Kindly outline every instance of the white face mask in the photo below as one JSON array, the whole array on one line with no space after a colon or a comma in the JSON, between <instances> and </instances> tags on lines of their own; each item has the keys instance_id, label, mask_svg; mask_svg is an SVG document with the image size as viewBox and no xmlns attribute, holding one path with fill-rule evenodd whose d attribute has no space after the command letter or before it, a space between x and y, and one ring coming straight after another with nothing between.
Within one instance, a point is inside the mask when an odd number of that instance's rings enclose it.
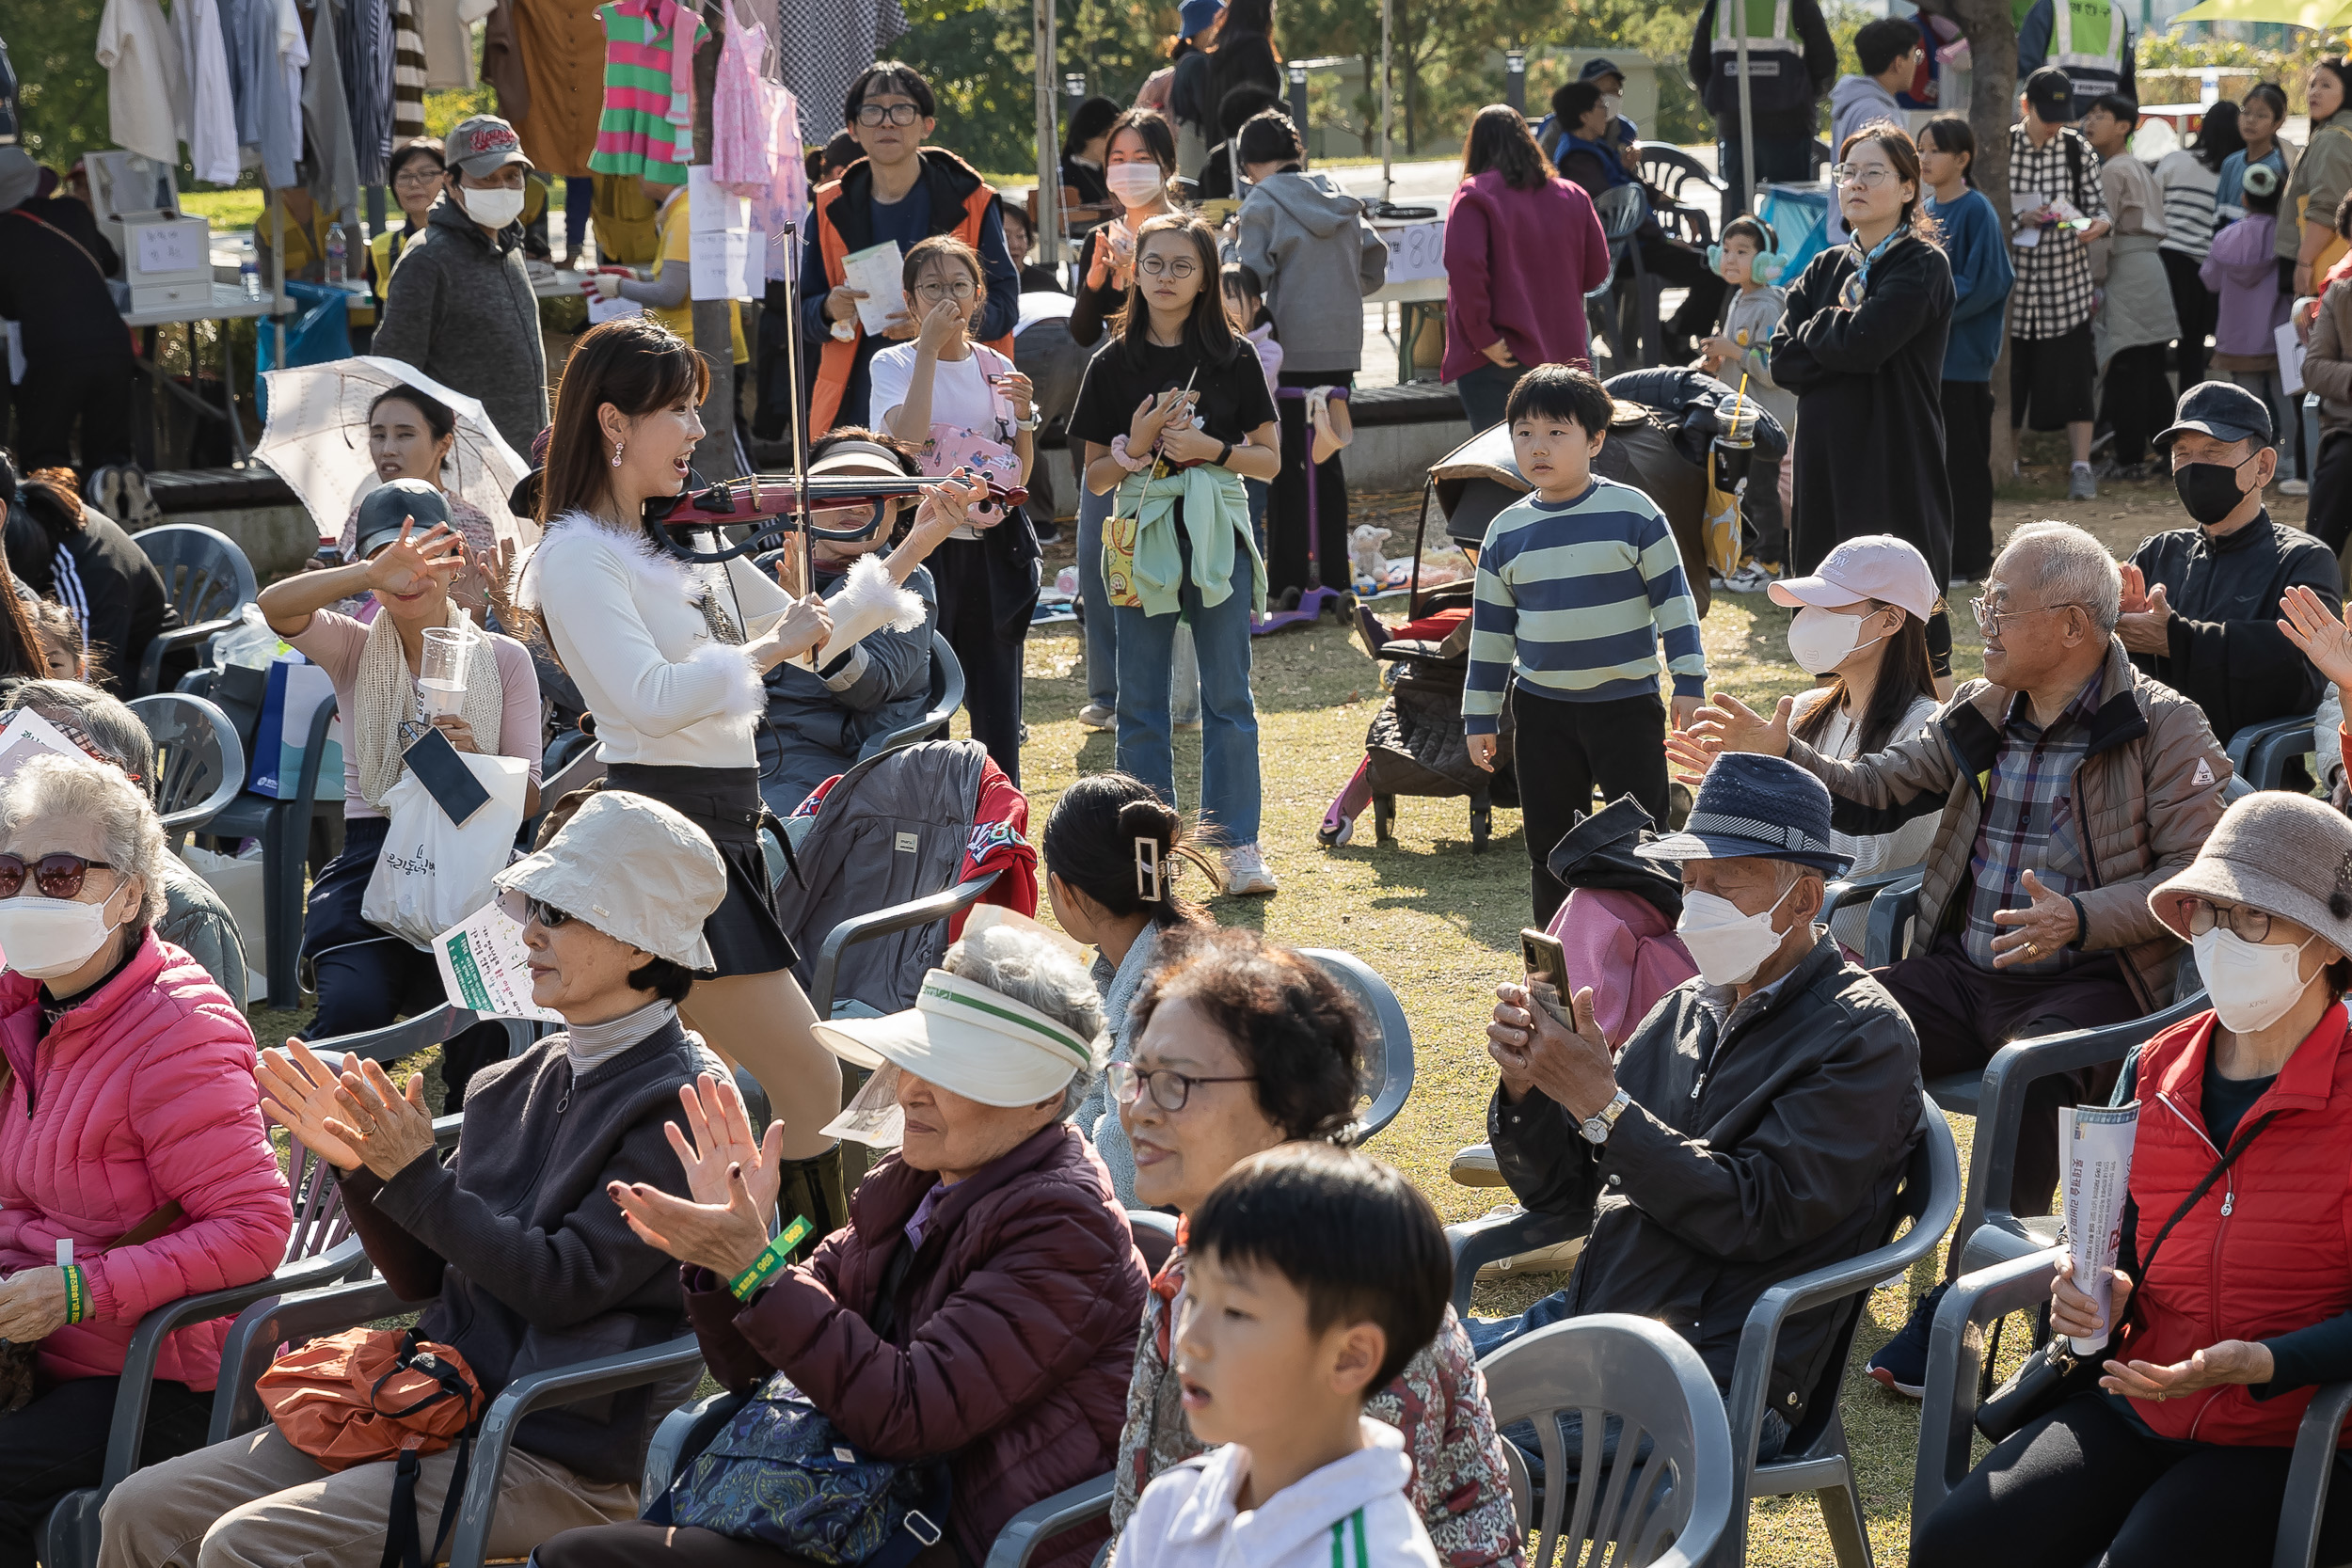
<instances>
[{"instance_id":1,"label":"white face mask","mask_svg":"<svg viewBox=\"0 0 2352 1568\"><path fill-rule=\"evenodd\" d=\"M1130 208L1145 206L1159 196L1165 182L1157 164L1147 162L1130 162L1111 166L1105 170L1104 180L1110 193Z\"/></svg>"},{"instance_id":2,"label":"white face mask","mask_svg":"<svg viewBox=\"0 0 2352 1568\"><path fill-rule=\"evenodd\" d=\"M461 187L459 194L468 214L477 223L485 227L501 230L518 219L524 205L525 194L522 190L499 187L474 188Z\"/></svg>"},{"instance_id":3,"label":"white face mask","mask_svg":"<svg viewBox=\"0 0 2352 1568\"><path fill-rule=\"evenodd\" d=\"M1677 930L1705 981L1711 986L1735 986L1748 981L1783 942L1785 934L1772 930L1772 916L1798 884L1794 884L1767 911L1751 916L1727 898L1703 891L1686 890Z\"/></svg>"},{"instance_id":4,"label":"white face mask","mask_svg":"<svg viewBox=\"0 0 2352 1568\"><path fill-rule=\"evenodd\" d=\"M1804 607L1792 619L1786 638L1791 657L1805 672L1817 675L1829 673L1859 648L1867 647L1884 640L1883 636L1865 642L1857 641L1865 616L1832 611L1814 607Z\"/></svg>"},{"instance_id":5,"label":"white face mask","mask_svg":"<svg viewBox=\"0 0 2352 1568\"><path fill-rule=\"evenodd\" d=\"M1613 121L1618 117L1622 101L1622 95L1615 93L1603 93L1599 99L1599 103Z\"/></svg>"},{"instance_id":6,"label":"white face mask","mask_svg":"<svg viewBox=\"0 0 2352 1568\"><path fill-rule=\"evenodd\" d=\"M26 894L0 901L0 954L8 969L41 981L67 974L80 968L98 952L116 927L104 918L104 901L94 904Z\"/></svg>"},{"instance_id":7,"label":"white face mask","mask_svg":"<svg viewBox=\"0 0 2352 1568\"><path fill-rule=\"evenodd\" d=\"M2217 925L2213 929L2192 939L2195 960L2221 1024L2234 1034L2259 1033L2284 1016L2301 997L2308 984L2299 974L2299 955L2314 937L2296 946L2249 942Z\"/></svg>"}]
</instances>

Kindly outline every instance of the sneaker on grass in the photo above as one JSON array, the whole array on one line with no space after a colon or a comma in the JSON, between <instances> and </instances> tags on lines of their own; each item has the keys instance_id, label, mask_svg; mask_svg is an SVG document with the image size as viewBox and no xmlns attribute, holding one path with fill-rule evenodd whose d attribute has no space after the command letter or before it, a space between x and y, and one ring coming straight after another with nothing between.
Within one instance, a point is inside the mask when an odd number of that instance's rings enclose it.
<instances>
[{"instance_id":1,"label":"sneaker on grass","mask_svg":"<svg viewBox=\"0 0 2352 1568\"><path fill-rule=\"evenodd\" d=\"M1098 703L1089 702L1083 705L1076 716L1083 728L1097 731L1107 731L1114 728L1116 721L1116 710Z\"/></svg>"},{"instance_id":2,"label":"sneaker on grass","mask_svg":"<svg viewBox=\"0 0 2352 1568\"><path fill-rule=\"evenodd\" d=\"M1278 892L1278 884L1258 846L1254 843L1235 847L1227 850L1224 856L1226 874L1225 893L1230 896L1270 895Z\"/></svg>"},{"instance_id":3,"label":"sneaker on grass","mask_svg":"<svg viewBox=\"0 0 2352 1568\"><path fill-rule=\"evenodd\" d=\"M1722 586L1729 592L1745 594L1765 592L1777 578L1771 570L1759 562L1752 561L1743 564L1722 581Z\"/></svg>"},{"instance_id":4,"label":"sneaker on grass","mask_svg":"<svg viewBox=\"0 0 2352 1568\"><path fill-rule=\"evenodd\" d=\"M1896 1393L1915 1400L1923 1398L1928 1363L1930 1337L1935 1314L1949 1287L1947 1282L1940 1282L1916 1303L1904 1327L1869 1360L1867 1370L1870 1377Z\"/></svg>"}]
</instances>

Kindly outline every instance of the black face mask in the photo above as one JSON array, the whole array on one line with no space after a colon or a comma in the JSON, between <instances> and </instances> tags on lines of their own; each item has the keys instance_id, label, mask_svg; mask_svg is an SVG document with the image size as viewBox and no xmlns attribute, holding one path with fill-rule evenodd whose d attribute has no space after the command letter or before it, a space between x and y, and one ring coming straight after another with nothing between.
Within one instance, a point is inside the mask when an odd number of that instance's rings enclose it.
<instances>
[{"instance_id":1,"label":"black face mask","mask_svg":"<svg viewBox=\"0 0 2352 1568\"><path fill-rule=\"evenodd\" d=\"M2237 471L2259 455L2259 451L2237 464L2188 463L2176 467L2173 476L2177 493L2185 510L2200 525L2210 526L2223 521L2243 500L2247 493L2237 483Z\"/></svg>"}]
</instances>

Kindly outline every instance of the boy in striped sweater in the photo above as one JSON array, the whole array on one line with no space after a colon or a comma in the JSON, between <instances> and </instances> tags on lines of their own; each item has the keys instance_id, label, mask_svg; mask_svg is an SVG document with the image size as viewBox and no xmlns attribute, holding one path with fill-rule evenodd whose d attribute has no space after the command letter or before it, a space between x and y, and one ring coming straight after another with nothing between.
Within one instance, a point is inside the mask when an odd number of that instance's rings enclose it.
<instances>
[{"instance_id":1,"label":"boy in striped sweater","mask_svg":"<svg viewBox=\"0 0 2352 1568\"><path fill-rule=\"evenodd\" d=\"M1658 693L1660 640L1674 681L1673 720L1679 730L1703 702L1706 673L1696 610L1668 522L1645 494L1591 472L1608 432L1612 400L1588 371L1553 363L1532 370L1515 387L1505 410L1518 468L1534 491L1493 518L1479 554L1462 717L1470 758L1480 768L1493 769L1506 689L1515 723L1515 752L1532 875L1534 925L1547 926L1568 891L1547 867L1550 850L1591 805L1596 784L1604 802L1630 793L1659 823L1664 822L1668 784L1662 736L1666 712Z\"/></svg>"}]
</instances>

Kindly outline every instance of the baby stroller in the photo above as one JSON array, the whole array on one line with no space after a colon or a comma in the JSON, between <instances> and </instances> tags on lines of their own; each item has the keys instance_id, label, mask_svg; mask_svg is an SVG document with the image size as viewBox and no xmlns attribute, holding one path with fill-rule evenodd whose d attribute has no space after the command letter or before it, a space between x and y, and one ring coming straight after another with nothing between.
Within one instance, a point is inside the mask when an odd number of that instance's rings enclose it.
<instances>
[{"instance_id":1,"label":"baby stroller","mask_svg":"<svg viewBox=\"0 0 2352 1568\"><path fill-rule=\"evenodd\" d=\"M1391 691L1368 730L1365 759L1327 814L1316 836L1327 847L1347 844L1365 804L1374 806L1376 842L1391 842L1396 795L1470 796L1473 853L1484 849L1491 835L1491 804L1518 805L1510 710L1505 706L1495 773L1484 774L1470 762L1460 717L1473 584L1449 583L1423 593L1420 587L1421 555L1432 496L1443 513L1449 536L1474 561L1492 518L1531 489L1518 470L1507 426L1498 424L1473 436L1428 469L1414 546L1414 566L1406 624L1391 628L1359 603L1358 632L1371 656L1392 668L1384 677ZM1625 372L1605 383L1617 407L1594 471L1644 491L1661 507L1675 536L1699 615L1705 616L1711 603L1706 536L1709 455L1715 453L1717 485L1737 483L1753 454L1772 462L1785 453L1788 440L1779 423L1728 386L1694 371L1665 369ZM1751 446L1717 445L1723 428L1736 424Z\"/></svg>"}]
</instances>

